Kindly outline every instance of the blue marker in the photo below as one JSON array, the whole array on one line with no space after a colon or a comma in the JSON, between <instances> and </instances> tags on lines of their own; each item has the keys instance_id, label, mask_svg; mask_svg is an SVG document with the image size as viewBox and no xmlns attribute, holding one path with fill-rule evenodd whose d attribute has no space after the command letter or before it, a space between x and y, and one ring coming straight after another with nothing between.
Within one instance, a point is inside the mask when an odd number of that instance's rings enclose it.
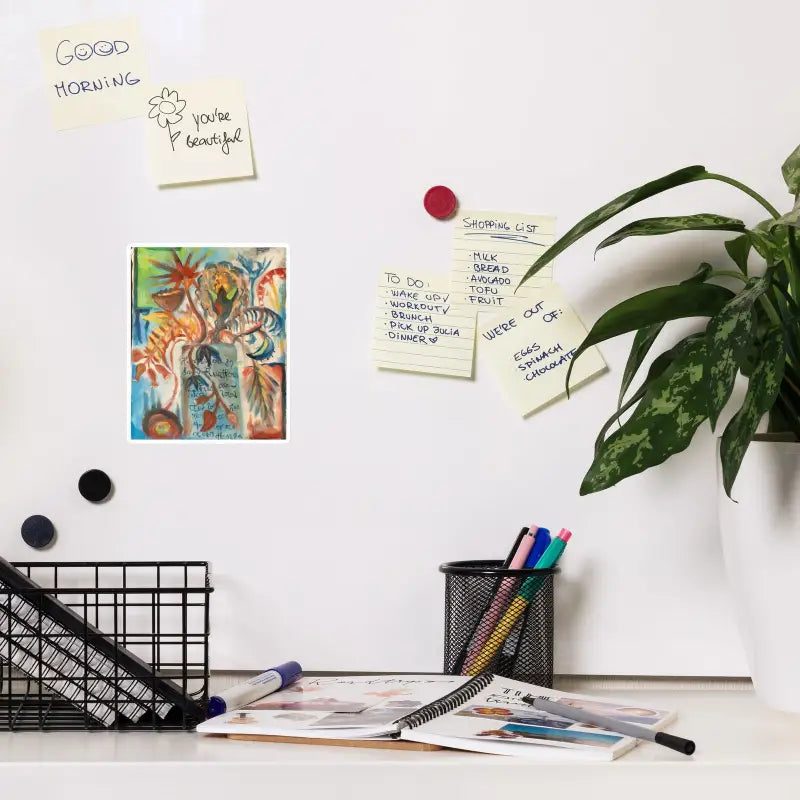
<instances>
[{"instance_id":1,"label":"blue marker","mask_svg":"<svg viewBox=\"0 0 800 800\"><path fill-rule=\"evenodd\" d=\"M539 527L536 534L534 544L526 560L523 568L528 569L533 569L551 542L551 537L549 529Z\"/></svg>"},{"instance_id":2,"label":"blue marker","mask_svg":"<svg viewBox=\"0 0 800 800\"><path fill-rule=\"evenodd\" d=\"M534 569L543 554L551 543L551 535L549 529L539 527L535 535L534 544L524 564L524 569ZM510 633L504 644L500 658L500 669L508 671L512 668L514 655L519 642L520 632L520 626L515 626Z\"/></svg>"},{"instance_id":3,"label":"blue marker","mask_svg":"<svg viewBox=\"0 0 800 800\"><path fill-rule=\"evenodd\" d=\"M302 676L302 667L296 662L291 661L280 665L231 688L220 694L209 698L207 710L207 718L211 718L245 706L291 684Z\"/></svg>"}]
</instances>

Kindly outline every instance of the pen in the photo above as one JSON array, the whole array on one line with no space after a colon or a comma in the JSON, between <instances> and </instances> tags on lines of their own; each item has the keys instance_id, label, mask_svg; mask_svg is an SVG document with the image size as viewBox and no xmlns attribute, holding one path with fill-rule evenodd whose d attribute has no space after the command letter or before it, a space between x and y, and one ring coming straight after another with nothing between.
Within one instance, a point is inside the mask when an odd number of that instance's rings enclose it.
<instances>
[{"instance_id":1,"label":"pen","mask_svg":"<svg viewBox=\"0 0 800 800\"><path fill-rule=\"evenodd\" d=\"M539 560L551 542L551 537L549 529L540 527L536 531L536 535L533 547L524 565L525 570L535 568Z\"/></svg>"},{"instance_id":2,"label":"pen","mask_svg":"<svg viewBox=\"0 0 800 800\"><path fill-rule=\"evenodd\" d=\"M470 644L480 624L481 619L488 609L492 599L500 587L501 579L498 578L495 582L490 596L486 601L482 610L472 630L466 639L462 648L451 670L453 674L462 674L462 669L468 654ZM529 532L529 527L523 527L518 534L516 539L503 564L504 569L508 568L518 548L523 536Z\"/></svg>"},{"instance_id":3,"label":"pen","mask_svg":"<svg viewBox=\"0 0 800 800\"><path fill-rule=\"evenodd\" d=\"M467 674L473 661L485 644L502 613L512 598L517 581L515 578L507 577L501 580L488 607L481 616L472 636L472 642L468 647L467 655L461 670L461 674ZM519 543L507 568L516 570L522 568L532 548L534 540L534 534L530 530L519 538Z\"/></svg>"},{"instance_id":4,"label":"pen","mask_svg":"<svg viewBox=\"0 0 800 800\"><path fill-rule=\"evenodd\" d=\"M522 640L521 634L522 628L525 624L526 615L523 615L510 632L503 646L500 658L498 672L504 674L513 668L513 663ZM540 526L536 532L534 544L524 566L524 569L535 569L537 563L551 542L550 530Z\"/></svg>"},{"instance_id":5,"label":"pen","mask_svg":"<svg viewBox=\"0 0 800 800\"><path fill-rule=\"evenodd\" d=\"M524 535L528 534L530 532L532 535L536 533L535 525L533 530L531 530L527 527L523 527L517 537L512 547L503 563L503 568L508 569L518 549Z\"/></svg>"},{"instance_id":6,"label":"pen","mask_svg":"<svg viewBox=\"0 0 800 800\"><path fill-rule=\"evenodd\" d=\"M686 755L691 755L696 751L695 743L690 740L643 726L592 713L566 704L555 702L550 698L531 695L522 696L522 701L541 711L576 721L593 725L611 730L624 735L657 743Z\"/></svg>"},{"instance_id":7,"label":"pen","mask_svg":"<svg viewBox=\"0 0 800 800\"><path fill-rule=\"evenodd\" d=\"M218 695L209 697L206 715L209 719L224 713L235 710L264 697L271 693L287 686L302 676L302 667L296 662L290 661L262 673L243 683L235 685Z\"/></svg>"},{"instance_id":8,"label":"pen","mask_svg":"<svg viewBox=\"0 0 800 800\"><path fill-rule=\"evenodd\" d=\"M479 653L467 666L466 674L477 675L488 670L495 656L516 622L540 587L545 578L537 576L531 576L526 579ZM553 567L558 561L572 535L570 531L563 528L556 538L552 540L549 546L536 565L536 569L548 569Z\"/></svg>"}]
</instances>

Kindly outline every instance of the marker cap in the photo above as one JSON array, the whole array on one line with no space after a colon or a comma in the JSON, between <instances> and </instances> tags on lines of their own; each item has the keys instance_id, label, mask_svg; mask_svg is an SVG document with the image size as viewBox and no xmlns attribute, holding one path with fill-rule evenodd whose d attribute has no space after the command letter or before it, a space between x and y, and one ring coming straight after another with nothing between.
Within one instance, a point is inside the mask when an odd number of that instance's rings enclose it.
<instances>
[{"instance_id":1,"label":"marker cap","mask_svg":"<svg viewBox=\"0 0 800 800\"><path fill-rule=\"evenodd\" d=\"M562 529L558 535L558 538L562 539L564 542L568 542L572 536L572 532L566 529Z\"/></svg>"},{"instance_id":2,"label":"marker cap","mask_svg":"<svg viewBox=\"0 0 800 800\"><path fill-rule=\"evenodd\" d=\"M272 668L279 673L282 679L282 687L286 687L302 676L302 668L298 662L291 661Z\"/></svg>"},{"instance_id":3,"label":"marker cap","mask_svg":"<svg viewBox=\"0 0 800 800\"><path fill-rule=\"evenodd\" d=\"M208 701L206 714L208 719L226 713L227 709L227 705L224 699L218 696L211 696Z\"/></svg>"}]
</instances>

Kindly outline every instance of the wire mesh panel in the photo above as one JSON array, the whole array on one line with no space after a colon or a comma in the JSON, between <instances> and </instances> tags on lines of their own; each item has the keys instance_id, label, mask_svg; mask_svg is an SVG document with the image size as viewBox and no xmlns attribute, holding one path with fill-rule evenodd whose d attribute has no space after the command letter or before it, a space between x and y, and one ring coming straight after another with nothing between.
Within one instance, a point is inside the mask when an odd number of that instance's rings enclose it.
<instances>
[{"instance_id":1,"label":"wire mesh panel","mask_svg":"<svg viewBox=\"0 0 800 800\"><path fill-rule=\"evenodd\" d=\"M487 672L551 688L553 680L554 577L558 570L504 569L501 561L462 561L443 564L439 568L445 575L444 672L448 674L473 674Z\"/></svg>"},{"instance_id":2,"label":"wire mesh panel","mask_svg":"<svg viewBox=\"0 0 800 800\"><path fill-rule=\"evenodd\" d=\"M22 573L18 582L0 581L0 730L143 728L192 729L202 718L202 708L208 696L208 657L210 581L207 562L24 562L13 565Z\"/></svg>"}]
</instances>

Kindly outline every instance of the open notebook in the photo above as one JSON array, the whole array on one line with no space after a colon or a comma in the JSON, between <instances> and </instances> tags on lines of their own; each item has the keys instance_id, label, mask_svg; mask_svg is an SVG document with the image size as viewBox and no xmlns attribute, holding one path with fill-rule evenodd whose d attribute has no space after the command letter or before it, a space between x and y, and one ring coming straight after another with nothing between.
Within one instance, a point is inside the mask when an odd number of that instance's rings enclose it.
<instances>
[{"instance_id":1,"label":"open notebook","mask_svg":"<svg viewBox=\"0 0 800 800\"><path fill-rule=\"evenodd\" d=\"M675 718L674 712L644 708L547 689L487 674L474 677L424 675L307 677L244 708L210 719L198 726L198 732L206 734L241 734L353 740L377 738L397 738L452 748L538 759L577 758L612 760L635 746L639 740L535 710L520 699L530 693L545 695L557 701L575 705L598 714L659 729Z\"/></svg>"}]
</instances>

